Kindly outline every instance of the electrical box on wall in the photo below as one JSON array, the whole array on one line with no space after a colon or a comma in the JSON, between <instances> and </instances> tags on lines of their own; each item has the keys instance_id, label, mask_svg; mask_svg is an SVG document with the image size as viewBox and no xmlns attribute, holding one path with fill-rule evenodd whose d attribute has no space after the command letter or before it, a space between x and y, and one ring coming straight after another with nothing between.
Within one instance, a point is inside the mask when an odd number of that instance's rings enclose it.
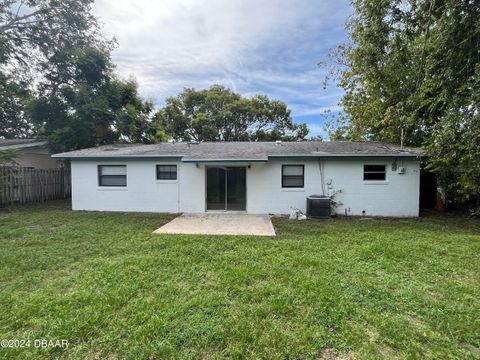
<instances>
[{"instance_id":1,"label":"electrical box on wall","mask_svg":"<svg viewBox=\"0 0 480 360\"><path fill-rule=\"evenodd\" d=\"M405 167L399 167L398 172L398 173L402 175L406 173L406 171Z\"/></svg>"}]
</instances>

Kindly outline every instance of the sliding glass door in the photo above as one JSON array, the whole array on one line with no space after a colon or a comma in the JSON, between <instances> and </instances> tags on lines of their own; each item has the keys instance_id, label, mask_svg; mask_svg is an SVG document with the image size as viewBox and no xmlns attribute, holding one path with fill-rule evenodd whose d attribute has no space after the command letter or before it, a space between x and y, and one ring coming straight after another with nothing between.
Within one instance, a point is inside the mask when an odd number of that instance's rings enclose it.
<instances>
[{"instance_id":1,"label":"sliding glass door","mask_svg":"<svg viewBox=\"0 0 480 360\"><path fill-rule=\"evenodd\" d=\"M246 211L246 167L207 167L207 171L206 178L207 186L206 193L207 191L206 200L207 210L218 210L223 211L227 210L232 211Z\"/></svg>"},{"instance_id":2,"label":"sliding glass door","mask_svg":"<svg viewBox=\"0 0 480 360\"><path fill-rule=\"evenodd\" d=\"M246 211L246 167L228 167L226 170L227 184L226 199L227 197L226 206L226 210L233 211Z\"/></svg>"},{"instance_id":3,"label":"sliding glass door","mask_svg":"<svg viewBox=\"0 0 480 360\"><path fill-rule=\"evenodd\" d=\"M226 210L226 173L225 168L215 167L207 167L207 176L206 180L207 184L207 210Z\"/></svg>"}]
</instances>

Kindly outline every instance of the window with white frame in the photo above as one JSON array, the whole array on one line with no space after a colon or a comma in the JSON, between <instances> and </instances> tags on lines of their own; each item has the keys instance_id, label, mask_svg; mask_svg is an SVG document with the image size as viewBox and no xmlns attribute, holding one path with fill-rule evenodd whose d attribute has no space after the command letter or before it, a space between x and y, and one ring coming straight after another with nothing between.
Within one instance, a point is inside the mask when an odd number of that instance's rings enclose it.
<instances>
[{"instance_id":1,"label":"window with white frame","mask_svg":"<svg viewBox=\"0 0 480 360\"><path fill-rule=\"evenodd\" d=\"M157 165L156 168L156 179L159 180L176 180L177 178L177 165Z\"/></svg>"},{"instance_id":2,"label":"window with white frame","mask_svg":"<svg viewBox=\"0 0 480 360\"><path fill-rule=\"evenodd\" d=\"M364 165L363 174L363 180L366 181L385 181L386 179L386 165Z\"/></svg>"},{"instance_id":3,"label":"window with white frame","mask_svg":"<svg viewBox=\"0 0 480 360\"><path fill-rule=\"evenodd\" d=\"M126 165L98 165L98 180L99 186L106 187L125 187L127 184L127 174Z\"/></svg>"},{"instance_id":4,"label":"window with white frame","mask_svg":"<svg viewBox=\"0 0 480 360\"><path fill-rule=\"evenodd\" d=\"M304 165L282 165L282 188L304 188Z\"/></svg>"}]
</instances>

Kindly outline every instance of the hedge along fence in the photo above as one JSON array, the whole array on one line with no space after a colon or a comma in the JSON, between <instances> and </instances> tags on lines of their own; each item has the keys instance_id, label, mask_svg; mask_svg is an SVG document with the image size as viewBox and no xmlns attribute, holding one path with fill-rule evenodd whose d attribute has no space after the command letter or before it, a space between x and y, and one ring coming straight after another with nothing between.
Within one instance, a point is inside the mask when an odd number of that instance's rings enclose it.
<instances>
[{"instance_id":1,"label":"hedge along fence","mask_svg":"<svg viewBox=\"0 0 480 360\"><path fill-rule=\"evenodd\" d=\"M69 168L43 169L37 169L17 167L0 167L0 207L15 204L21 204L37 202L43 202L49 200L70 198L71 194L71 176Z\"/></svg>"}]
</instances>

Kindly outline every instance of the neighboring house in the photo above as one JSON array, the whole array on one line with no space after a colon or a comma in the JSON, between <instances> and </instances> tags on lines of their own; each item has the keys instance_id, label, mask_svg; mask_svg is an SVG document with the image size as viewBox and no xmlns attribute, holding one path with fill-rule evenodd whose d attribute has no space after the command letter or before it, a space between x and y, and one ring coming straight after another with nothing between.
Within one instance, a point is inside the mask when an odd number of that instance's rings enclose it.
<instances>
[{"instance_id":1,"label":"neighboring house","mask_svg":"<svg viewBox=\"0 0 480 360\"><path fill-rule=\"evenodd\" d=\"M306 211L306 197L313 194L333 195L337 203L336 210L338 214L376 216L411 217L419 214L419 182L420 178L419 153L416 149L402 149L398 146L375 142L232 142L166 143L151 145L110 145L53 155L54 159L71 159L72 179L72 206L74 210L165 212L243 211L249 213L288 214L293 207Z\"/></svg>"},{"instance_id":2,"label":"neighboring house","mask_svg":"<svg viewBox=\"0 0 480 360\"><path fill-rule=\"evenodd\" d=\"M14 159L17 165L21 167L41 169L48 169L60 167L62 166L63 162L51 157L51 152L48 150L46 141L42 141L34 139L0 139L0 151L5 150L15 150L17 155Z\"/></svg>"}]
</instances>

